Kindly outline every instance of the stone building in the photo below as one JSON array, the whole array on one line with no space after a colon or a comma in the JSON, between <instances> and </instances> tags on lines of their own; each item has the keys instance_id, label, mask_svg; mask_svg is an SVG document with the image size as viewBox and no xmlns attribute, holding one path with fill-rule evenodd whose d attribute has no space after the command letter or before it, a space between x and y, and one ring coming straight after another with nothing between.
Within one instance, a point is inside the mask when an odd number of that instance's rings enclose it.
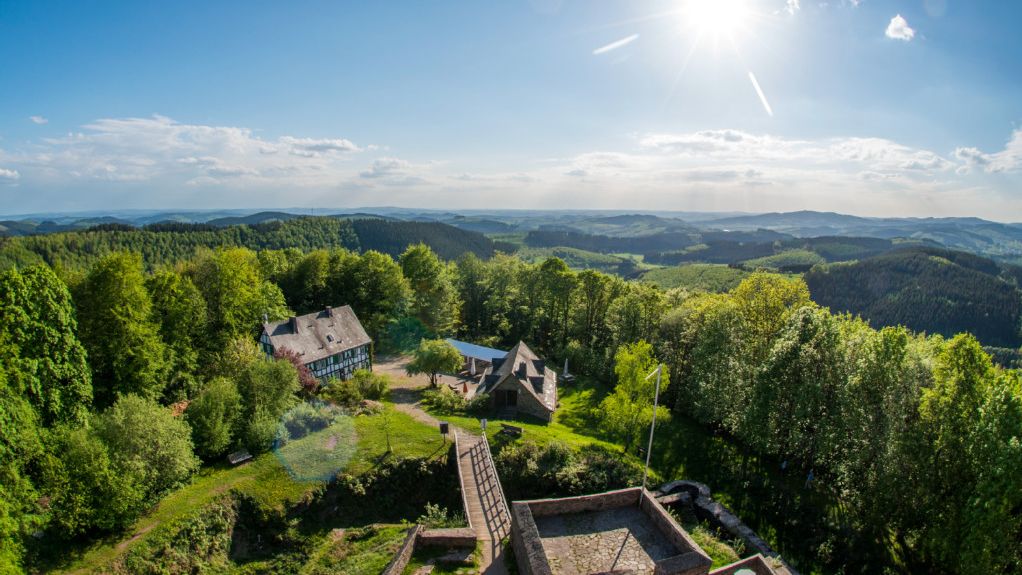
<instances>
[{"instance_id":1,"label":"stone building","mask_svg":"<svg viewBox=\"0 0 1022 575\"><path fill-rule=\"evenodd\" d=\"M494 358L491 365L483 373L476 393L486 393L490 395L493 407L501 416L510 417L524 413L549 422L557 407L558 395L556 374L540 359L532 352L524 342L519 342L502 358Z\"/></svg>"},{"instance_id":2,"label":"stone building","mask_svg":"<svg viewBox=\"0 0 1022 575\"><path fill-rule=\"evenodd\" d=\"M324 310L275 322L264 323L259 342L263 351L270 356L280 349L289 349L297 353L303 362L317 378L323 381L333 378L349 379L357 369L372 369L371 348L372 342L351 307L346 305L338 308L328 307Z\"/></svg>"}]
</instances>

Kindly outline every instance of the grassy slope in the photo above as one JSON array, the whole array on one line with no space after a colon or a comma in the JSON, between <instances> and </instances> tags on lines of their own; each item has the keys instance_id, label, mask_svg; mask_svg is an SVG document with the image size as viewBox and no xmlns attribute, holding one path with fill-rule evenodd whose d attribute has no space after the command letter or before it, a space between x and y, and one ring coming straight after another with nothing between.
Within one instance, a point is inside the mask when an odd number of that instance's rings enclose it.
<instances>
[{"instance_id":1,"label":"grassy slope","mask_svg":"<svg viewBox=\"0 0 1022 575\"><path fill-rule=\"evenodd\" d=\"M341 573L348 575L375 575L380 574L401 547L410 525L373 525L362 528L349 530L339 539L326 538L312 554L305 566L299 573L303 575L323 575Z\"/></svg>"},{"instance_id":2,"label":"grassy slope","mask_svg":"<svg viewBox=\"0 0 1022 575\"><path fill-rule=\"evenodd\" d=\"M322 483L317 481L294 481L275 454L271 452L259 456L249 463L236 467L231 467L221 464L204 468L188 484L169 494L151 511L139 519L127 533L135 534L127 538L122 535L105 538L69 556L70 563L61 566L61 571L74 572L94 572L110 564L131 546L159 526L187 516L210 502L217 496L230 490L236 490L251 496L266 508L279 509L293 504ZM407 415L388 408L391 442L395 457L426 457L439 455L445 448L440 437L433 429L418 422ZM359 474L371 468L386 452L385 416L381 415L361 416L354 419L359 445L344 471L354 474Z\"/></svg>"}]
</instances>

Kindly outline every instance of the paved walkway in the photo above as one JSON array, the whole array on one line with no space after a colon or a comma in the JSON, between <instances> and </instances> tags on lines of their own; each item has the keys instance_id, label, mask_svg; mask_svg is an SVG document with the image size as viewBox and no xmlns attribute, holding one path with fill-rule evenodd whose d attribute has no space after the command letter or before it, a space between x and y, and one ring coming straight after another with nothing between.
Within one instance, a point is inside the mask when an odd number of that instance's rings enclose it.
<instances>
[{"instance_id":1,"label":"paved walkway","mask_svg":"<svg viewBox=\"0 0 1022 575\"><path fill-rule=\"evenodd\" d=\"M510 535L510 516L486 444L481 437L455 427L452 431L458 434L459 445L458 462L464 481L463 490L467 507L466 512L482 546L480 573L487 575L507 575L502 540ZM407 358L386 358L377 363L375 370L389 375L393 382L390 391L390 398L397 409L428 425L436 426L439 420L422 409L418 402L421 392L429 383L424 376L412 377L405 375L404 368Z\"/></svg>"}]
</instances>

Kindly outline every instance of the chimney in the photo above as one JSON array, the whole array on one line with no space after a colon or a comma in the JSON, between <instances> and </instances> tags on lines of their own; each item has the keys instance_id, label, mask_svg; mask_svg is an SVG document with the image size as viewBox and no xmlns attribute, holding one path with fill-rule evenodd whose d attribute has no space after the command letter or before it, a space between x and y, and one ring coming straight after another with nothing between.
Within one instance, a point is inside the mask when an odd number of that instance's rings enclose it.
<instances>
[{"instance_id":1,"label":"chimney","mask_svg":"<svg viewBox=\"0 0 1022 575\"><path fill-rule=\"evenodd\" d=\"M289 325L292 332L296 335L300 333L299 326L298 318L292 315L289 319Z\"/></svg>"},{"instance_id":2,"label":"chimney","mask_svg":"<svg viewBox=\"0 0 1022 575\"><path fill-rule=\"evenodd\" d=\"M325 310L328 317L333 317L333 311L331 306L326 306Z\"/></svg>"},{"instance_id":3,"label":"chimney","mask_svg":"<svg viewBox=\"0 0 1022 575\"><path fill-rule=\"evenodd\" d=\"M526 362L522 360L519 364L519 377L524 378L526 377L527 371L526 366Z\"/></svg>"}]
</instances>

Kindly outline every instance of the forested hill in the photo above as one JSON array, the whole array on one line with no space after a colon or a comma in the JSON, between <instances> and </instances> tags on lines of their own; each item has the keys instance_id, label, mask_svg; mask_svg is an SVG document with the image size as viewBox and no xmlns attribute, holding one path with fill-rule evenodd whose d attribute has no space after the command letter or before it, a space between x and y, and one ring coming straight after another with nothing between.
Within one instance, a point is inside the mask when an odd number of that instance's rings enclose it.
<instances>
[{"instance_id":1,"label":"forested hill","mask_svg":"<svg viewBox=\"0 0 1022 575\"><path fill-rule=\"evenodd\" d=\"M1018 267L1000 266L992 260L961 252L927 247L913 247L894 251L853 263L818 266L804 275L813 300L835 312L849 312L867 318L874 327L904 325L913 330L950 335L969 331L987 346L1018 347L1022 342L1019 331L1022 318L1022 291L1018 286Z\"/></svg>"},{"instance_id":2,"label":"forested hill","mask_svg":"<svg viewBox=\"0 0 1022 575\"><path fill-rule=\"evenodd\" d=\"M140 253L147 268L188 260L201 248L244 247L256 250L293 248L302 251L338 248L363 251L374 250L398 257L409 244L424 243L446 259L455 259L467 251L485 259L494 254L494 243L483 235L439 223L407 222L391 222L379 220L347 220L329 217L303 217L284 221L273 221L251 225L221 227L205 224L162 223L136 228L123 224L108 224L81 231L4 238L0 238L0 270L16 265L22 267L43 261L49 264L71 269L84 269L104 254L124 250Z\"/></svg>"},{"instance_id":3,"label":"forested hill","mask_svg":"<svg viewBox=\"0 0 1022 575\"><path fill-rule=\"evenodd\" d=\"M435 253L444 259L453 260L470 251L480 257L486 259L492 256L497 246L492 240L478 232L461 229L440 222L397 221L376 219L353 219L351 223L358 238L363 250L373 249L398 258L410 244L425 243L430 246Z\"/></svg>"}]
</instances>

